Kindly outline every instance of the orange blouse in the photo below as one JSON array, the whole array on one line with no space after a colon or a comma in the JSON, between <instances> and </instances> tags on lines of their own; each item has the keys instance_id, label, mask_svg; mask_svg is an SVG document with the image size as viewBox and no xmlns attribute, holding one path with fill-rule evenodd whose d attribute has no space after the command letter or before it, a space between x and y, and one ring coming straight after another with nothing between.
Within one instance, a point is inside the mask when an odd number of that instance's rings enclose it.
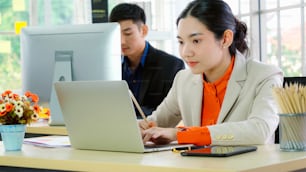
<instances>
[{"instance_id":1,"label":"orange blouse","mask_svg":"<svg viewBox=\"0 0 306 172\"><path fill-rule=\"evenodd\" d=\"M229 66L223 77L212 83L207 82L203 77L203 89L202 108L202 112L201 127L187 127L177 133L177 138L179 143L192 143L198 145L207 145L211 144L211 139L209 131L206 126L212 125L216 124L225 94L227 84L232 72L234 64L234 57L233 57Z\"/></svg>"}]
</instances>

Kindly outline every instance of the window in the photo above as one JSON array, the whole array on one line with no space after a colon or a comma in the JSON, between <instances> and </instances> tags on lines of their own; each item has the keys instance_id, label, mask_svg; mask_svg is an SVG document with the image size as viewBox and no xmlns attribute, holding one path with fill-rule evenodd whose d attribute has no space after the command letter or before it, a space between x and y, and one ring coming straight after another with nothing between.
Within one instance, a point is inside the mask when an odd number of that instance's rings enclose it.
<instances>
[{"instance_id":1,"label":"window","mask_svg":"<svg viewBox=\"0 0 306 172\"><path fill-rule=\"evenodd\" d=\"M306 75L305 64L305 16L304 12L305 2L302 0L274 0L274 3L263 0L259 1L261 2L260 17L262 22L261 26L262 34L261 54L263 62L271 63L279 66L284 72L285 76L299 76Z\"/></svg>"},{"instance_id":2,"label":"window","mask_svg":"<svg viewBox=\"0 0 306 172\"><path fill-rule=\"evenodd\" d=\"M279 66L284 72L285 76L298 76L306 74L304 52L305 43L304 42L305 37L304 30L304 10L305 2L300 0L271 0L267 1L263 0L225 0L230 6L234 14L238 18L246 23L248 27L248 36L247 38L251 52L250 51L252 57L261 61ZM178 56L178 51L176 38L176 32L175 19L191 0L178 3L173 0L114 0L112 4L110 4L110 11L112 7L121 2L126 2L137 3L145 9L147 15L150 32L154 34L153 38L159 38L151 40L152 36L148 38L151 43L153 41L155 46Z\"/></svg>"},{"instance_id":3,"label":"window","mask_svg":"<svg viewBox=\"0 0 306 172\"><path fill-rule=\"evenodd\" d=\"M264 62L279 66L284 72L285 76L306 76L305 39L305 0L224 0L231 6L233 13L248 25L248 42L251 49L251 56ZM25 21L29 25L51 25L74 24L91 23L91 0L1 0L0 13L0 90L21 88L21 79L19 35L15 34L15 23L19 21ZM129 2L138 4L145 9L150 30L149 32L148 39L155 47L162 49L179 57L176 36L176 18L191 0L182 0L178 1L174 0L108 0L109 12L117 4L123 2Z\"/></svg>"},{"instance_id":4,"label":"window","mask_svg":"<svg viewBox=\"0 0 306 172\"><path fill-rule=\"evenodd\" d=\"M178 53L176 45L177 44L176 37L176 32L172 32L176 30L175 21L176 16L175 14L176 4L180 4L182 3L187 4L187 2L183 2L177 3L179 1L171 0L113 0L109 2L109 14L113 7L120 3L125 2L130 3L134 3L138 5L144 9L146 16L147 20L147 24L150 29L148 35L147 40L149 40L152 45L157 48L162 49L167 52L178 56Z\"/></svg>"},{"instance_id":5,"label":"window","mask_svg":"<svg viewBox=\"0 0 306 172\"><path fill-rule=\"evenodd\" d=\"M0 11L0 79L0 90L13 89L19 90L21 87L21 77L20 54L20 48L19 35L15 33L15 24L21 21L33 26L38 25L51 25L72 24L91 23L91 10L90 0L43 0L1 0Z\"/></svg>"},{"instance_id":6,"label":"window","mask_svg":"<svg viewBox=\"0 0 306 172\"><path fill-rule=\"evenodd\" d=\"M15 1L8 0L4 1L2 0L0 7L0 65L0 90L9 89L7 88L14 89L19 88L21 84L21 75L19 51L19 36L15 35L14 28L14 21L28 21L28 13L24 10L27 8L26 4L22 4L19 6L13 3Z\"/></svg>"},{"instance_id":7,"label":"window","mask_svg":"<svg viewBox=\"0 0 306 172\"><path fill-rule=\"evenodd\" d=\"M304 0L253 0L225 0L231 7L234 14L248 25L249 33L248 38L252 52L252 56L264 62L276 65L281 68L286 76L306 76L305 41L305 9L304 11L305 4Z\"/></svg>"}]
</instances>

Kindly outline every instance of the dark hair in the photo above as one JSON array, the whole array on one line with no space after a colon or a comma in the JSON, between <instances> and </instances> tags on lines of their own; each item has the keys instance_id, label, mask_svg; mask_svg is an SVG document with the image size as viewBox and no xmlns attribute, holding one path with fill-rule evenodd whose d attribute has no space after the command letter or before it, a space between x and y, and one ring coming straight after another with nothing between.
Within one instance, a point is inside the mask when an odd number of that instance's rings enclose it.
<instances>
[{"instance_id":1,"label":"dark hair","mask_svg":"<svg viewBox=\"0 0 306 172\"><path fill-rule=\"evenodd\" d=\"M144 25L146 22L146 17L143 9L137 5L135 4L125 3L121 3L113 8L110 15L109 20L111 22L119 22L123 20L131 20L135 23L142 22Z\"/></svg>"},{"instance_id":2,"label":"dark hair","mask_svg":"<svg viewBox=\"0 0 306 172\"><path fill-rule=\"evenodd\" d=\"M229 29L233 31L234 35L233 42L229 49L231 55L235 55L236 49L243 53L248 52L248 46L246 40L245 40L247 32L247 28L246 24L238 20L233 14L230 7L224 1L220 0L195 0L188 4L188 5L182 12L179 16L176 23L178 25L179 21L184 18L191 16L197 19L207 27L210 31L214 33L216 39L220 40L223 36L225 30Z\"/></svg>"}]
</instances>

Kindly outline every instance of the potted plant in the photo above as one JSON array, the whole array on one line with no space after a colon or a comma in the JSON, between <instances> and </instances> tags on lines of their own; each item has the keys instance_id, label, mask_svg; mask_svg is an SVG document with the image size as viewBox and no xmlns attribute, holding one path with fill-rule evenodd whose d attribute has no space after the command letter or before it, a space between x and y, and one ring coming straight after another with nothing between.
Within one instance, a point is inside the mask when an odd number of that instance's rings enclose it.
<instances>
[{"instance_id":1,"label":"potted plant","mask_svg":"<svg viewBox=\"0 0 306 172\"><path fill-rule=\"evenodd\" d=\"M6 90L8 91L3 92L0 98L0 130L3 143L6 151L17 150L21 150L22 145L25 133L26 125L27 125L39 119L39 114L42 109L38 104L39 98L37 95L32 93L28 91L23 95L21 96L17 94L12 92L11 90Z\"/></svg>"}]
</instances>

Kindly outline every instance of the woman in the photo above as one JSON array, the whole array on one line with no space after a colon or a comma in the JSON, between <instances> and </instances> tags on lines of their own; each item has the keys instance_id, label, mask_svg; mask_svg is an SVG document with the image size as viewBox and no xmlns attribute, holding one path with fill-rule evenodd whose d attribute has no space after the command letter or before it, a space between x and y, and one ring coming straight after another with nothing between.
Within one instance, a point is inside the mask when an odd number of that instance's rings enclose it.
<instances>
[{"instance_id":1,"label":"woman","mask_svg":"<svg viewBox=\"0 0 306 172\"><path fill-rule=\"evenodd\" d=\"M283 78L282 71L276 67L268 65L258 62L246 57L248 53L248 47L245 40L247 29L246 25L235 18L229 6L221 0L195 0L189 4L177 19L179 50L181 56L190 68L182 71L177 74L170 92L164 100L152 114L148 117L149 123L141 121L139 126L142 128L143 142L152 141L158 144L164 144L176 140L180 143L192 143L198 145L238 145L274 143L274 132L277 127L279 120L277 113L277 107L272 95L272 88L276 86L282 86ZM175 127L182 119L185 127Z\"/></svg>"}]
</instances>

